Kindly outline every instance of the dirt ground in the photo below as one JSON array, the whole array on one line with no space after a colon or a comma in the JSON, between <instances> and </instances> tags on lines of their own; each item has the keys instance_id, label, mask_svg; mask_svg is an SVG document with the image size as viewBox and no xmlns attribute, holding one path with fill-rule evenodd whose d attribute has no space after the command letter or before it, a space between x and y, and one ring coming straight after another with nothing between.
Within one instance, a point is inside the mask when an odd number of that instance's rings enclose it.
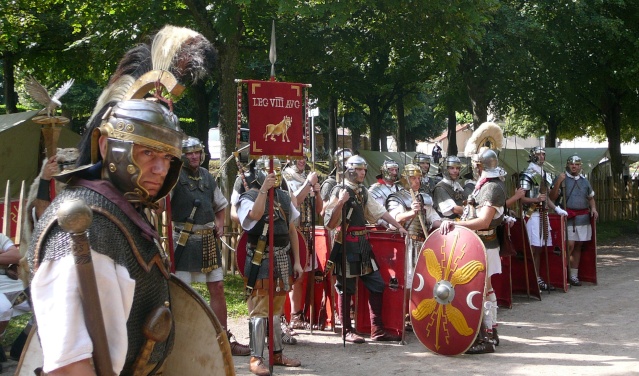
<instances>
[{"instance_id":1,"label":"dirt ground","mask_svg":"<svg viewBox=\"0 0 639 376\"><path fill-rule=\"evenodd\" d=\"M301 368L274 368L274 375L422 375L426 374L455 375L639 375L639 273L639 237L635 234L628 234L598 249L598 285L584 283L582 287L572 287L568 293L558 292L544 293L541 301L523 296L514 296L512 309L500 309L498 316L501 343L494 354L466 355L451 357L436 355L423 346L411 332L407 334L407 344L368 342L360 345L347 343L343 348L340 335L329 331L319 332L298 331L298 345L285 347L285 355L302 360ZM246 318L229 319L229 325L240 342L248 343L248 326ZM235 369L238 376L249 375L247 357L234 357ZM10 375L14 373L15 362L9 361L0 375Z\"/></svg>"},{"instance_id":2,"label":"dirt ground","mask_svg":"<svg viewBox=\"0 0 639 376\"><path fill-rule=\"evenodd\" d=\"M498 312L500 343L494 354L449 357L433 354L411 333L407 334L407 345L373 342L357 345L348 343L343 347L340 335L328 331L318 332L299 331L297 345L285 347L284 354L301 360L302 368L274 368L274 374L289 375L487 375L639 375L639 279L639 237L635 234L630 234L598 249L598 285L584 283L582 287L572 287L568 293L560 292L544 293L541 301L523 296L514 296L512 309L500 308ZM248 326L244 318L228 322L240 342L248 343ZM248 370L248 357L234 357L236 375L252 375Z\"/></svg>"}]
</instances>

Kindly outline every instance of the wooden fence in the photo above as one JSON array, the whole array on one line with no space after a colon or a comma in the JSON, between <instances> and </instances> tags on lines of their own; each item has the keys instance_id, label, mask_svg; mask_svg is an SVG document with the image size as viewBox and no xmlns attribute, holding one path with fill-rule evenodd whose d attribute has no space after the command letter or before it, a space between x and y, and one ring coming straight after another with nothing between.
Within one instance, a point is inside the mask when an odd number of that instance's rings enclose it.
<instances>
[{"instance_id":1,"label":"wooden fence","mask_svg":"<svg viewBox=\"0 0 639 376\"><path fill-rule=\"evenodd\" d=\"M626 220L637 220L639 217L639 180L621 176L613 177L606 165L600 165L591 172L589 180L595 192L595 199L599 216L599 221Z\"/></svg>"}]
</instances>

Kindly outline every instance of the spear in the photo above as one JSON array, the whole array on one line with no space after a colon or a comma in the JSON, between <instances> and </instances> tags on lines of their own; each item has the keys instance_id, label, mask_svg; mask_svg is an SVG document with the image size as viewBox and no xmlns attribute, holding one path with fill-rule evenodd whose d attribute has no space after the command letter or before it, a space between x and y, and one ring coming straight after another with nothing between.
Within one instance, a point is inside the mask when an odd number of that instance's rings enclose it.
<instances>
[{"instance_id":1,"label":"spear","mask_svg":"<svg viewBox=\"0 0 639 376\"><path fill-rule=\"evenodd\" d=\"M275 81L275 73L276 51L275 30L275 23L273 19L272 24L271 41L269 53L269 60L271 64L271 68L270 79L271 81Z\"/></svg>"}]
</instances>

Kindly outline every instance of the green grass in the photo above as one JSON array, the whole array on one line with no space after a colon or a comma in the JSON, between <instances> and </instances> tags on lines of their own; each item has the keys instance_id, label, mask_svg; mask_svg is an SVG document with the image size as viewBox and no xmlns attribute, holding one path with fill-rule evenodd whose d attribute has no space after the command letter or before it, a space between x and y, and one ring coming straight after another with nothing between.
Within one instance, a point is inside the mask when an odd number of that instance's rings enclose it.
<instances>
[{"instance_id":1,"label":"green grass","mask_svg":"<svg viewBox=\"0 0 639 376\"><path fill-rule=\"evenodd\" d=\"M597 222L597 228L596 233L598 245L609 243L622 235L633 234L637 233L637 220L616 220L618 221Z\"/></svg>"},{"instance_id":2,"label":"green grass","mask_svg":"<svg viewBox=\"0 0 639 376\"><path fill-rule=\"evenodd\" d=\"M12 318L2 339L2 346L5 351L9 350L13 342L24 328L32 315L31 313L28 313Z\"/></svg>"},{"instance_id":3,"label":"green grass","mask_svg":"<svg viewBox=\"0 0 639 376\"><path fill-rule=\"evenodd\" d=\"M248 311L244 295L244 282L239 274L232 275L228 273L224 280L228 314L229 317L237 317L248 316ZM31 317L31 313L12 318L2 341L2 346L7 351L10 349L11 345L23 329ZM191 286L208 302L209 300L209 293L204 283L195 283Z\"/></svg>"},{"instance_id":4,"label":"green grass","mask_svg":"<svg viewBox=\"0 0 639 376\"><path fill-rule=\"evenodd\" d=\"M237 274L233 275L227 274L224 279L224 284L228 315L230 317L237 317L248 316L248 311L246 301L244 297L244 283L241 275ZM191 286L208 302L209 300L209 294L205 284L203 283L195 283Z\"/></svg>"}]
</instances>

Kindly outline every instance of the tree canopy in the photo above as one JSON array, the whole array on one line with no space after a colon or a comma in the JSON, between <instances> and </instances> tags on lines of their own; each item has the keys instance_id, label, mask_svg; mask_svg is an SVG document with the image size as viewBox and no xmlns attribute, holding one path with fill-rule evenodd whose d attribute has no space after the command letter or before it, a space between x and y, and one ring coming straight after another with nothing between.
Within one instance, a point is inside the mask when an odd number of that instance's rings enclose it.
<instances>
[{"instance_id":1,"label":"tree canopy","mask_svg":"<svg viewBox=\"0 0 639 376\"><path fill-rule=\"evenodd\" d=\"M639 130L633 123L639 109L637 81L639 69L639 4L632 1L455 0L371 1L356 0L341 2L285 0L252 1L226 0L211 3L201 0L161 1L14 0L0 3L0 62L2 66L2 98L7 112L16 112L18 105L34 108L23 90L23 81L30 74L50 88L70 78L77 79L63 106L81 130L99 94L123 53L167 24L190 27L206 36L218 49L219 61L215 72L207 82L189 89L180 107L180 117L193 119L194 133L204 140L210 126L220 126L224 156L235 148L236 92L235 78L268 79L270 67L268 56L271 24L275 20L277 40L276 76L278 80L312 83L311 97L318 100L321 115L315 125L332 135L340 118L355 132L369 132L372 150L385 149L385 135L396 135L400 149L410 148L416 140L434 136L448 125L454 129L456 113L471 113L475 127L491 115L506 122L506 131L524 136L546 136L548 147L558 138L569 139L581 134L608 140L614 173L621 173L620 142L636 140ZM330 139L329 149L336 149L335 138Z\"/></svg>"}]
</instances>

